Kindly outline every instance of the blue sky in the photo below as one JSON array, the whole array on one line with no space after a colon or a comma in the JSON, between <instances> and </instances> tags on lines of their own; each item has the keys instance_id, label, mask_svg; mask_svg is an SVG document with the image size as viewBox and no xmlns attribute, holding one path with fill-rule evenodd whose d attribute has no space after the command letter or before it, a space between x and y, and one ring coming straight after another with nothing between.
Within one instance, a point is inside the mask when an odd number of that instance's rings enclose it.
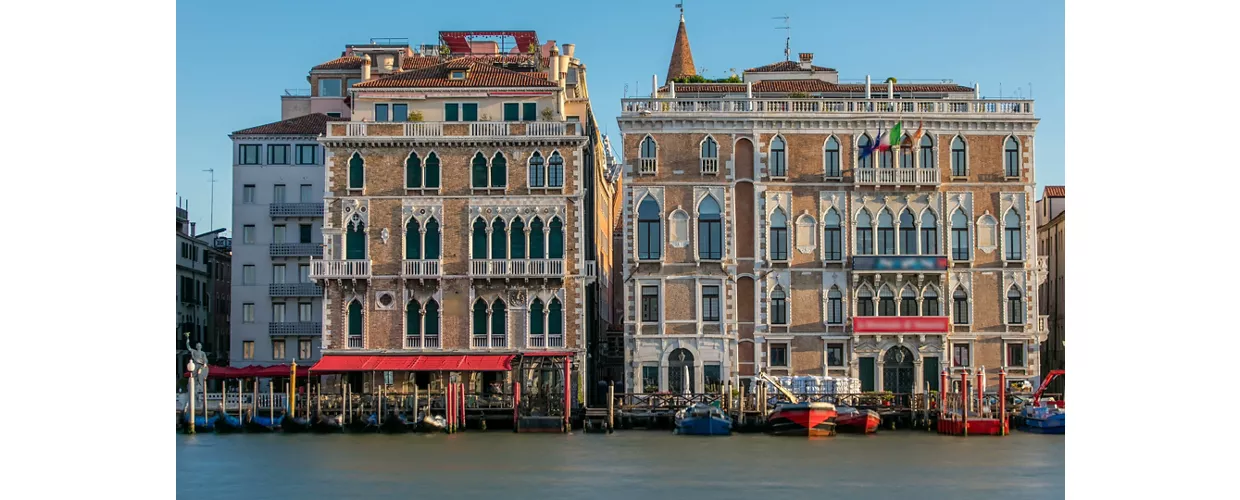
<instances>
[{"instance_id":1,"label":"blue sky","mask_svg":"<svg viewBox=\"0 0 1240 500\"><path fill-rule=\"evenodd\" d=\"M338 57L345 45L385 37L408 38L411 44L434 44L440 30L536 30L540 40L576 44L576 56L586 64L592 103L601 127L619 141L616 119L624 92L649 94L651 74L665 75L679 16L675 0L571 3L474 0L467 2L393 2L374 0L360 4L308 0L250 2L246 1L177 2L177 194L190 200L191 217L202 232L208 227L210 197L209 168L215 168L215 227L230 226L231 164L229 132L278 120L282 90L309 88L306 77L311 66ZM839 69L841 80L895 77L901 81L950 79L965 85L978 82L985 97L1034 96L1038 118L1036 161L1039 187L1064 184L1064 2L1001 2L974 0L933 3L900 0L875 3L769 0L759 3L735 0L686 0L686 22L695 64L708 77L726 77L730 68L743 69L783 60L785 31L774 29L790 16L792 53L813 52L815 64ZM554 15L558 5L567 6L563 16Z\"/></svg>"}]
</instances>

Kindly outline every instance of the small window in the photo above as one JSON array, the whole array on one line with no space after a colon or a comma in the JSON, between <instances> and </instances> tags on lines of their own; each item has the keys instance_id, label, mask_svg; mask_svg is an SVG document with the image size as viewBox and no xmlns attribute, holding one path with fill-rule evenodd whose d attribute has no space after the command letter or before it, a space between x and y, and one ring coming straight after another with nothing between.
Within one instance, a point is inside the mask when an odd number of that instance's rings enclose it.
<instances>
[{"instance_id":1,"label":"small window","mask_svg":"<svg viewBox=\"0 0 1240 500\"><path fill-rule=\"evenodd\" d=\"M301 184L299 187L299 202L304 203L314 202L312 185L306 184Z\"/></svg>"},{"instance_id":2,"label":"small window","mask_svg":"<svg viewBox=\"0 0 1240 500\"><path fill-rule=\"evenodd\" d=\"M775 367L788 367L787 344L783 343L777 344L770 344L770 366Z\"/></svg>"},{"instance_id":3,"label":"small window","mask_svg":"<svg viewBox=\"0 0 1240 500\"><path fill-rule=\"evenodd\" d=\"M310 264L298 264L298 275L299 283L311 283L310 274Z\"/></svg>"},{"instance_id":4,"label":"small window","mask_svg":"<svg viewBox=\"0 0 1240 500\"><path fill-rule=\"evenodd\" d=\"M1011 343L1006 345L1007 361L1007 366L1016 367L1025 367L1025 351L1024 344L1016 343Z\"/></svg>"},{"instance_id":5,"label":"small window","mask_svg":"<svg viewBox=\"0 0 1240 500\"><path fill-rule=\"evenodd\" d=\"M1020 173L1020 165L1019 156L1020 158L1019 144L1014 137L1008 137L1005 142L1004 153L1004 160L1005 176L1012 178L1019 177Z\"/></svg>"},{"instance_id":6,"label":"small window","mask_svg":"<svg viewBox=\"0 0 1240 500\"><path fill-rule=\"evenodd\" d=\"M837 343L827 344L827 365L830 367L844 367L843 350L843 344Z\"/></svg>"},{"instance_id":7,"label":"small window","mask_svg":"<svg viewBox=\"0 0 1240 500\"><path fill-rule=\"evenodd\" d=\"M461 105L462 115L462 121L470 122L474 122L478 121L478 104L474 103L465 103Z\"/></svg>"},{"instance_id":8,"label":"small window","mask_svg":"<svg viewBox=\"0 0 1240 500\"><path fill-rule=\"evenodd\" d=\"M659 321L658 292L658 286L642 286L641 309L641 317L643 322L655 322Z\"/></svg>"},{"instance_id":9,"label":"small window","mask_svg":"<svg viewBox=\"0 0 1240 500\"><path fill-rule=\"evenodd\" d=\"M313 165L318 164L317 157L318 145L308 144L310 145L298 145L296 150L297 158L296 160L298 165Z\"/></svg>"},{"instance_id":10,"label":"small window","mask_svg":"<svg viewBox=\"0 0 1240 500\"><path fill-rule=\"evenodd\" d=\"M361 78L347 78L345 86L346 90L353 87L356 84L361 82Z\"/></svg>"},{"instance_id":11,"label":"small window","mask_svg":"<svg viewBox=\"0 0 1240 500\"><path fill-rule=\"evenodd\" d=\"M311 243L312 235L312 224L299 224L299 243Z\"/></svg>"},{"instance_id":12,"label":"small window","mask_svg":"<svg viewBox=\"0 0 1240 500\"><path fill-rule=\"evenodd\" d=\"M279 284L286 283L286 271L287 267L283 264L278 264L272 266L272 283Z\"/></svg>"},{"instance_id":13,"label":"small window","mask_svg":"<svg viewBox=\"0 0 1240 500\"><path fill-rule=\"evenodd\" d=\"M272 242L278 244L287 242L287 232L286 225L280 224L282 225L273 225L273 233Z\"/></svg>"},{"instance_id":14,"label":"small window","mask_svg":"<svg viewBox=\"0 0 1240 500\"><path fill-rule=\"evenodd\" d=\"M253 265L243 265L243 272L242 285L254 285L255 283L256 267Z\"/></svg>"},{"instance_id":15,"label":"small window","mask_svg":"<svg viewBox=\"0 0 1240 500\"><path fill-rule=\"evenodd\" d=\"M243 225L243 243L248 244L255 244L255 225Z\"/></svg>"},{"instance_id":16,"label":"small window","mask_svg":"<svg viewBox=\"0 0 1240 500\"><path fill-rule=\"evenodd\" d=\"M243 359L250 360L254 359L254 341L243 341Z\"/></svg>"},{"instance_id":17,"label":"small window","mask_svg":"<svg viewBox=\"0 0 1240 500\"><path fill-rule=\"evenodd\" d=\"M273 198L272 203L286 203L286 185L282 184L277 184L273 186Z\"/></svg>"},{"instance_id":18,"label":"small window","mask_svg":"<svg viewBox=\"0 0 1240 500\"><path fill-rule=\"evenodd\" d=\"M957 288L952 297L953 313L953 323L957 325L969 325L969 312L966 292L961 288Z\"/></svg>"},{"instance_id":19,"label":"small window","mask_svg":"<svg viewBox=\"0 0 1240 500\"><path fill-rule=\"evenodd\" d=\"M827 312L828 316L827 320L828 324L837 325L843 324L843 315L842 294L838 288L832 287L828 294L828 308Z\"/></svg>"},{"instance_id":20,"label":"small window","mask_svg":"<svg viewBox=\"0 0 1240 500\"><path fill-rule=\"evenodd\" d=\"M711 285L702 287L702 307L703 313L702 317L703 321L719 321L720 317L720 286Z\"/></svg>"},{"instance_id":21,"label":"small window","mask_svg":"<svg viewBox=\"0 0 1240 500\"><path fill-rule=\"evenodd\" d=\"M303 322L312 322L312 303L307 302L303 302L298 304L298 321Z\"/></svg>"},{"instance_id":22,"label":"small window","mask_svg":"<svg viewBox=\"0 0 1240 500\"><path fill-rule=\"evenodd\" d=\"M239 164L244 165L256 165L260 164L260 145L254 144L244 144L239 146Z\"/></svg>"},{"instance_id":23,"label":"small window","mask_svg":"<svg viewBox=\"0 0 1240 500\"><path fill-rule=\"evenodd\" d=\"M341 80L337 79L321 79L318 81L319 85L319 90L318 97L342 97Z\"/></svg>"},{"instance_id":24,"label":"small window","mask_svg":"<svg viewBox=\"0 0 1240 500\"><path fill-rule=\"evenodd\" d=\"M465 78L466 74L465 71L452 71L450 74L450 79L456 80L460 80Z\"/></svg>"},{"instance_id":25,"label":"small window","mask_svg":"<svg viewBox=\"0 0 1240 500\"><path fill-rule=\"evenodd\" d=\"M312 358L312 339L300 339L299 344L298 359L305 360Z\"/></svg>"},{"instance_id":26,"label":"small window","mask_svg":"<svg viewBox=\"0 0 1240 500\"><path fill-rule=\"evenodd\" d=\"M786 144L782 138L777 136L772 142L770 152L770 176L775 177L786 177L787 173L786 154L785 150Z\"/></svg>"},{"instance_id":27,"label":"small window","mask_svg":"<svg viewBox=\"0 0 1240 500\"><path fill-rule=\"evenodd\" d=\"M252 184L247 184L243 186L243 191L242 195L243 203L255 203L255 194L256 186Z\"/></svg>"},{"instance_id":28,"label":"small window","mask_svg":"<svg viewBox=\"0 0 1240 500\"><path fill-rule=\"evenodd\" d=\"M243 323L254 323L254 303L244 303L242 310L242 319Z\"/></svg>"},{"instance_id":29,"label":"small window","mask_svg":"<svg viewBox=\"0 0 1240 500\"><path fill-rule=\"evenodd\" d=\"M389 104L375 104L375 113L374 122L385 122L389 121Z\"/></svg>"},{"instance_id":30,"label":"small window","mask_svg":"<svg viewBox=\"0 0 1240 500\"><path fill-rule=\"evenodd\" d=\"M953 367L965 367L970 366L970 345L961 343L963 344L954 344L953 349Z\"/></svg>"},{"instance_id":31,"label":"small window","mask_svg":"<svg viewBox=\"0 0 1240 500\"><path fill-rule=\"evenodd\" d=\"M284 339L278 339L272 341L272 360L280 360L285 359L285 351L286 343Z\"/></svg>"},{"instance_id":32,"label":"small window","mask_svg":"<svg viewBox=\"0 0 1240 500\"><path fill-rule=\"evenodd\" d=\"M341 118L342 114L339 112L328 112L325 114L329 117L337 118Z\"/></svg>"},{"instance_id":33,"label":"small window","mask_svg":"<svg viewBox=\"0 0 1240 500\"><path fill-rule=\"evenodd\" d=\"M407 122L409 113L407 104L392 104L392 117L391 121L396 122Z\"/></svg>"},{"instance_id":34,"label":"small window","mask_svg":"<svg viewBox=\"0 0 1240 500\"><path fill-rule=\"evenodd\" d=\"M268 164L277 165L285 165L289 163L289 145L268 145L268 151L269 155Z\"/></svg>"},{"instance_id":35,"label":"small window","mask_svg":"<svg viewBox=\"0 0 1240 500\"><path fill-rule=\"evenodd\" d=\"M964 141L961 137L957 136L951 141L951 176L960 177L966 176L967 172L967 156L966 145Z\"/></svg>"},{"instance_id":36,"label":"small window","mask_svg":"<svg viewBox=\"0 0 1240 500\"><path fill-rule=\"evenodd\" d=\"M771 313L771 324L776 325L786 325L788 322L788 315L786 295L782 288L778 287L771 293L770 315Z\"/></svg>"},{"instance_id":37,"label":"small window","mask_svg":"<svg viewBox=\"0 0 1240 500\"><path fill-rule=\"evenodd\" d=\"M277 323L285 321L286 315L286 308L284 303L272 303L272 321Z\"/></svg>"},{"instance_id":38,"label":"small window","mask_svg":"<svg viewBox=\"0 0 1240 500\"><path fill-rule=\"evenodd\" d=\"M838 141L835 137L830 137L827 141L824 150L824 164L825 176L831 178L837 178L841 176L840 161L840 145Z\"/></svg>"}]
</instances>

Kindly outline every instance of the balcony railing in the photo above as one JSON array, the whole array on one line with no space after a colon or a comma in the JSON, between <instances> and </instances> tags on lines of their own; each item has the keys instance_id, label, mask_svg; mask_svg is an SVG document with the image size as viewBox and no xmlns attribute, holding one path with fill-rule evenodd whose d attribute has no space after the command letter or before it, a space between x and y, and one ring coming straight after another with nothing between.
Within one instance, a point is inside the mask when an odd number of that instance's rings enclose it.
<instances>
[{"instance_id":1,"label":"balcony railing","mask_svg":"<svg viewBox=\"0 0 1240 500\"><path fill-rule=\"evenodd\" d=\"M381 137L404 138L447 137L555 137L581 136L583 131L580 123L560 122L536 122L345 122L329 124L326 137Z\"/></svg>"},{"instance_id":2,"label":"balcony railing","mask_svg":"<svg viewBox=\"0 0 1240 500\"><path fill-rule=\"evenodd\" d=\"M657 160L654 158L638 158L639 166L638 173L641 175L654 175L657 171Z\"/></svg>"},{"instance_id":3,"label":"balcony railing","mask_svg":"<svg viewBox=\"0 0 1240 500\"><path fill-rule=\"evenodd\" d=\"M274 283L269 285L269 296L274 297L319 297L323 294L321 285L313 283Z\"/></svg>"},{"instance_id":4,"label":"balcony railing","mask_svg":"<svg viewBox=\"0 0 1240 500\"><path fill-rule=\"evenodd\" d=\"M269 206L269 217L324 217L324 203L274 203Z\"/></svg>"},{"instance_id":5,"label":"balcony railing","mask_svg":"<svg viewBox=\"0 0 1240 500\"><path fill-rule=\"evenodd\" d=\"M502 335L489 335L490 341L489 346L487 341L488 337L487 335L471 335L471 348L507 348L507 337Z\"/></svg>"},{"instance_id":6,"label":"balcony railing","mask_svg":"<svg viewBox=\"0 0 1240 500\"><path fill-rule=\"evenodd\" d=\"M1039 315L1037 318L1037 332L1044 333L1049 332L1049 325L1048 327L1049 319L1049 315Z\"/></svg>"},{"instance_id":7,"label":"balcony railing","mask_svg":"<svg viewBox=\"0 0 1240 500\"><path fill-rule=\"evenodd\" d=\"M311 279L348 279L369 278L371 271L369 260L357 259L353 260L311 260Z\"/></svg>"},{"instance_id":8,"label":"balcony railing","mask_svg":"<svg viewBox=\"0 0 1240 500\"><path fill-rule=\"evenodd\" d=\"M940 185L940 170L933 168L857 168L855 172L854 182L858 185L895 185L899 186L932 185Z\"/></svg>"},{"instance_id":9,"label":"balcony railing","mask_svg":"<svg viewBox=\"0 0 1240 500\"><path fill-rule=\"evenodd\" d=\"M420 260L404 260L402 266L402 278L434 278L440 276L440 261L436 259L422 259Z\"/></svg>"},{"instance_id":10,"label":"balcony railing","mask_svg":"<svg viewBox=\"0 0 1240 500\"><path fill-rule=\"evenodd\" d=\"M470 264L470 275L474 277L546 277L563 276L564 272L563 259L473 259Z\"/></svg>"},{"instance_id":11,"label":"balcony railing","mask_svg":"<svg viewBox=\"0 0 1240 500\"><path fill-rule=\"evenodd\" d=\"M322 253L323 245L318 243L275 243L269 245L269 256L274 257L321 257Z\"/></svg>"},{"instance_id":12,"label":"balcony railing","mask_svg":"<svg viewBox=\"0 0 1240 500\"><path fill-rule=\"evenodd\" d=\"M715 175L718 173L719 165L719 160L716 158L700 158L700 170L702 175Z\"/></svg>"},{"instance_id":13,"label":"balcony railing","mask_svg":"<svg viewBox=\"0 0 1240 500\"><path fill-rule=\"evenodd\" d=\"M760 113L790 115L874 115L912 113L954 116L981 115L1021 115L1032 116L1034 112L1033 100L1009 100L977 99L953 100L918 99L837 99L831 98L809 99L749 99L741 97L724 99L664 98L640 98L622 99L622 116L705 114L741 114Z\"/></svg>"},{"instance_id":14,"label":"balcony railing","mask_svg":"<svg viewBox=\"0 0 1240 500\"><path fill-rule=\"evenodd\" d=\"M560 347L564 347L564 337L559 335L531 335L529 338L529 347L535 348Z\"/></svg>"},{"instance_id":15,"label":"balcony railing","mask_svg":"<svg viewBox=\"0 0 1240 500\"><path fill-rule=\"evenodd\" d=\"M363 348L363 337L360 335L349 335L348 338L348 349L359 349Z\"/></svg>"},{"instance_id":16,"label":"balcony railing","mask_svg":"<svg viewBox=\"0 0 1240 500\"><path fill-rule=\"evenodd\" d=\"M274 322L269 324L269 335L274 336L312 336L321 335L322 331L321 322Z\"/></svg>"},{"instance_id":17,"label":"balcony railing","mask_svg":"<svg viewBox=\"0 0 1240 500\"><path fill-rule=\"evenodd\" d=\"M439 348L439 337L436 335L421 336L413 335L407 335L405 338L405 349L414 349L429 348L427 349Z\"/></svg>"}]
</instances>

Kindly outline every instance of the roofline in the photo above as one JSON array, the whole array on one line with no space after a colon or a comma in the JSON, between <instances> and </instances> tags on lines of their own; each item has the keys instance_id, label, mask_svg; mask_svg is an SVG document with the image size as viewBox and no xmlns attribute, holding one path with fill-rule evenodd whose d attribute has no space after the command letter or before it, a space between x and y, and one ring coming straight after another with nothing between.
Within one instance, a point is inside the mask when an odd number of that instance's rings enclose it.
<instances>
[{"instance_id":1,"label":"roofline","mask_svg":"<svg viewBox=\"0 0 1240 500\"><path fill-rule=\"evenodd\" d=\"M290 137L301 137L316 138L324 134L321 133L298 133L294 134L266 133L255 133L239 134L236 132L228 134L229 139L236 140L239 138L275 137L287 138ZM339 122L346 122L349 120L339 120ZM327 123L335 123L330 121Z\"/></svg>"},{"instance_id":2,"label":"roofline","mask_svg":"<svg viewBox=\"0 0 1240 500\"><path fill-rule=\"evenodd\" d=\"M505 91L520 90L531 91L529 90L542 91L549 91L562 90L557 86L547 86L545 87L350 87L349 92L380 91L415 91L438 90L465 91L488 91L501 89Z\"/></svg>"}]
</instances>

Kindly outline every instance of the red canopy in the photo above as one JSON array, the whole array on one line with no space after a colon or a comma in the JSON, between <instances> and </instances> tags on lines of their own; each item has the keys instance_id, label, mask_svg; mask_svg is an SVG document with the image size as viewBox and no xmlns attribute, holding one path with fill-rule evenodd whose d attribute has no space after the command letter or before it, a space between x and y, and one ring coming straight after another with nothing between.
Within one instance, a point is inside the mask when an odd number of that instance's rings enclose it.
<instances>
[{"instance_id":1,"label":"red canopy","mask_svg":"<svg viewBox=\"0 0 1240 500\"><path fill-rule=\"evenodd\" d=\"M268 366L251 366L245 367L209 366L208 379L264 378L277 377L286 377L290 375L291 371L290 365L272 365ZM309 376L309 367L303 366L298 366L297 371L297 377L305 377ZM188 377L189 373L184 373Z\"/></svg>"},{"instance_id":2,"label":"red canopy","mask_svg":"<svg viewBox=\"0 0 1240 500\"><path fill-rule=\"evenodd\" d=\"M514 355L326 355L309 370L318 374L331 373L379 371L511 371Z\"/></svg>"}]
</instances>

